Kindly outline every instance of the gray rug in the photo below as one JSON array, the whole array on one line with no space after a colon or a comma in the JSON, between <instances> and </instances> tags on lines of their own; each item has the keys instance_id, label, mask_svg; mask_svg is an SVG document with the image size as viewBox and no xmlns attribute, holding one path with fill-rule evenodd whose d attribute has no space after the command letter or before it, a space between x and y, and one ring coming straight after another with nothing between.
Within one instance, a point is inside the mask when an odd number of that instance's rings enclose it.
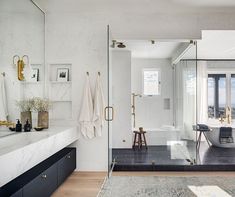
<instances>
[{"instance_id":1,"label":"gray rug","mask_svg":"<svg viewBox=\"0 0 235 197\"><path fill-rule=\"evenodd\" d=\"M132 177L124 176L114 176L107 180L98 197L226 197L235 196L235 177L173 177L149 176L139 177L141 176L130 176Z\"/></svg>"}]
</instances>

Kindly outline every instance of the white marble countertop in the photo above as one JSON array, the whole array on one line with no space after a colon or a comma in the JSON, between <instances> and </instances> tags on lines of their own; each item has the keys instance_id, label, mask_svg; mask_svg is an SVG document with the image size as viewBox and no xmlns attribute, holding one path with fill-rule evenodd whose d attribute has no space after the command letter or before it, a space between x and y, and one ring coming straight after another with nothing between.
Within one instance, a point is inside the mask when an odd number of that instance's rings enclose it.
<instances>
[{"instance_id":1,"label":"white marble countertop","mask_svg":"<svg viewBox=\"0 0 235 197\"><path fill-rule=\"evenodd\" d=\"M0 187L4 185L15 178L28 170L49 157L65 147L76 141L78 138L78 132L76 127L51 127L50 129L41 131L23 132L13 134L0 138ZM5 131L0 131L1 132Z\"/></svg>"}]
</instances>

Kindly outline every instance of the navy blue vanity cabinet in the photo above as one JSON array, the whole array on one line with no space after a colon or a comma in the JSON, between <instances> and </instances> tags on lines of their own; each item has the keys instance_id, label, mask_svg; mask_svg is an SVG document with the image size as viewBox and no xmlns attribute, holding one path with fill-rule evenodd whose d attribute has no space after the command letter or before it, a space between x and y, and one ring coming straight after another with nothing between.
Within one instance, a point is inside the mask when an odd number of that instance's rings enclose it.
<instances>
[{"instance_id":1,"label":"navy blue vanity cabinet","mask_svg":"<svg viewBox=\"0 0 235 197\"><path fill-rule=\"evenodd\" d=\"M75 170L76 166L76 149L73 149L62 158L58 161L58 185L61 185L68 176Z\"/></svg>"},{"instance_id":2,"label":"navy blue vanity cabinet","mask_svg":"<svg viewBox=\"0 0 235 197\"><path fill-rule=\"evenodd\" d=\"M52 193L56 190L57 186L57 163L56 163L43 172L27 184L23 187L23 196L26 197L50 197Z\"/></svg>"},{"instance_id":3,"label":"navy blue vanity cabinet","mask_svg":"<svg viewBox=\"0 0 235 197\"><path fill-rule=\"evenodd\" d=\"M76 168L76 148L64 148L50 157L40 163L21 175L0 188L0 197L50 197L51 195Z\"/></svg>"},{"instance_id":4,"label":"navy blue vanity cabinet","mask_svg":"<svg viewBox=\"0 0 235 197\"><path fill-rule=\"evenodd\" d=\"M56 163L50 167L35 178L23 187L23 196L26 197L48 197L56 190L57 186L57 163Z\"/></svg>"},{"instance_id":5,"label":"navy blue vanity cabinet","mask_svg":"<svg viewBox=\"0 0 235 197\"><path fill-rule=\"evenodd\" d=\"M21 189L19 190L12 195L10 196L13 197L23 197L23 189Z\"/></svg>"}]
</instances>

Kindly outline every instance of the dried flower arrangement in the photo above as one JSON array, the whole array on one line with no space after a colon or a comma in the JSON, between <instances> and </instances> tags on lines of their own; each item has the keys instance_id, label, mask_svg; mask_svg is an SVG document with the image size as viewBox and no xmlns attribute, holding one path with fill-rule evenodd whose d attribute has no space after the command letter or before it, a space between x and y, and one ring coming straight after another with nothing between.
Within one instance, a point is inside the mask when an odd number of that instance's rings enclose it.
<instances>
[{"instance_id":1,"label":"dried flower arrangement","mask_svg":"<svg viewBox=\"0 0 235 197\"><path fill-rule=\"evenodd\" d=\"M16 104L18 108L19 108L21 112L25 112L32 111L34 106L34 102L33 99L26 99L28 100L24 100L16 101Z\"/></svg>"},{"instance_id":2,"label":"dried flower arrangement","mask_svg":"<svg viewBox=\"0 0 235 197\"><path fill-rule=\"evenodd\" d=\"M49 111L50 107L51 109L52 104L49 99L45 99L37 97L34 97L33 100L33 109L38 112L42 112Z\"/></svg>"}]
</instances>

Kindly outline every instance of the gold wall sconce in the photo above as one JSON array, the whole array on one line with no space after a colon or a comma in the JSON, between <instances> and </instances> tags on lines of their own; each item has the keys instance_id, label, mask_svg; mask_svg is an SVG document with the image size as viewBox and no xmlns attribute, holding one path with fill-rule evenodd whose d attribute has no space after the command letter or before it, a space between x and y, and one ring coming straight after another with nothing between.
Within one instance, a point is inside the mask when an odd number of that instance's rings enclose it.
<instances>
[{"instance_id":1,"label":"gold wall sconce","mask_svg":"<svg viewBox=\"0 0 235 197\"><path fill-rule=\"evenodd\" d=\"M17 72L18 80L22 81L26 78L24 78L24 73L23 73L25 66L25 65L29 64L29 57L27 55L23 55L21 59L20 56L16 55L14 56L13 57L13 65L16 65L17 67Z\"/></svg>"}]
</instances>

